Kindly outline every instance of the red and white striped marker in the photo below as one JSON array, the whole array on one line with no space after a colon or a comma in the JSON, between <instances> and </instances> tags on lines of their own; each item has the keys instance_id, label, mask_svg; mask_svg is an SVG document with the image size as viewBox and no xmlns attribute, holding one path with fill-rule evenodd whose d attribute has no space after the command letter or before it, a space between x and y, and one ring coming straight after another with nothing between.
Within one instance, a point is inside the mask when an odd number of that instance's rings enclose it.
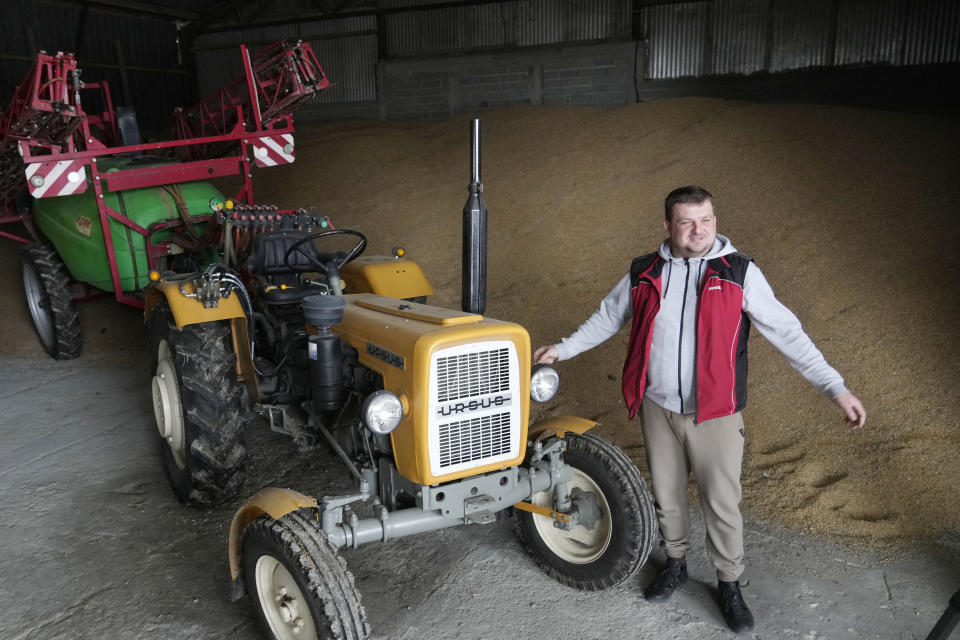
<instances>
[{"instance_id":1,"label":"red and white striped marker","mask_svg":"<svg viewBox=\"0 0 960 640\"><path fill-rule=\"evenodd\" d=\"M293 134L283 134L274 136L264 135L251 142L256 166L265 167L293 163L295 159Z\"/></svg>"},{"instance_id":2,"label":"red and white striped marker","mask_svg":"<svg viewBox=\"0 0 960 640\"><path fill-rule=\"evenodd\" d=\"M25 171L29 191L33 197L38 198L77 194L85 192L87 186L85 166L83 160L66 160L59 161L28 164Z\"/></svg>"}]
</instances>

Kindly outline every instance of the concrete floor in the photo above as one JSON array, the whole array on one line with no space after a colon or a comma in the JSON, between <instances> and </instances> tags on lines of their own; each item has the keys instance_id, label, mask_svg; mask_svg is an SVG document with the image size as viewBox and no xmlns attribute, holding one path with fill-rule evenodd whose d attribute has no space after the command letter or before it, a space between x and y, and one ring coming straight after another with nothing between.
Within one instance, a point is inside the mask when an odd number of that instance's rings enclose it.
<instances>
[{"instance_id":1,"label":"concrete floor","mask_svg":"<svg viewBox=\"0 0 960 640\"><path fill-rule=\"evenodd\" d=\"M81 638L261 638L249 601L228 601L227 531L234 509L255 490L268 485L287 486L318 495L343 490L349 479L326 450L299 454L290 442L256 424L248 438L252 452L250 477L241 497L220 509L198 510L179 506L166 484L153 422L148 383L146 337L138 312L107 299L85 303L80 309L87 341L81 358L61 363L47 358L30 330L16 275L16 253L6 246L0 261L0 327L7 339L0 355L0 509L5 516L0 527L0 639L25 640ZM375 638L403 639L538 637L707 639L731 637L713 601L714 578L701 547L691 557L692 582L666 606L646 604L640 593L656 569L648 563L637 578L609 592L582 594L559 585L538 570L522 550L509 523L452 529L344 553L362 593ZM925 638L960 585L960 537L884 554L836 546L814 536L784 530L747 518L747 599L758 620L754 638ZM703 540L702 520L696 520L696 540Z\"/></svg>"}]
</instances>

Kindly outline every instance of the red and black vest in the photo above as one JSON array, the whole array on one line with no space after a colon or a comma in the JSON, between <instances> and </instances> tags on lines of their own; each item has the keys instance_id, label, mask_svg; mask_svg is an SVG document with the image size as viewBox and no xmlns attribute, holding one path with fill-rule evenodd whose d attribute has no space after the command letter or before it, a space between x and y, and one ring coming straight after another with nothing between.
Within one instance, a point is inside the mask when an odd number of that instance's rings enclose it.
<instances>
[{"instance_id":1,"label":"red and black vest","mask_svg":"<svg viewBox=\"0 0 960 640\"><path fill-rule=\"evenodd\" d=\"M734 414L746 406L747 350L750 322L742 310L743 286L748 266L752 259L744 254L733 253L708 260L698 297L697 310L696 370L697 422ZM622 388L630 419L634 418L641 404L646 386L647 368L653 333L654 321L660 308L662 293L662 272L665 261L656 252L633 259L630 272L633 310L633 319L627 354L623 369Z\"/></svg>"}]
</instances>

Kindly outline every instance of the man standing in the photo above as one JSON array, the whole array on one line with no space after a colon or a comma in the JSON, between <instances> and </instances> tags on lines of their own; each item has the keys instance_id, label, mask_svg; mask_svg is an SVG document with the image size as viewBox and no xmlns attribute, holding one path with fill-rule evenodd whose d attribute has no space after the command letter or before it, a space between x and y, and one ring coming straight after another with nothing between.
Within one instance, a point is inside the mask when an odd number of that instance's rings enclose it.
<instances>
[{"instance_id":1,"label":"man standing","mask_svg":"<svg viewBox=\"0 0 960 640\"><path fill-rule=\"evenodd\" d=\"M631 420L639 411L658 518L667 556L667 566L643 592L649 601L664 602L687 580L686 553L689 547L690 522L686 491L691 470L697 478L707 531L707 551L716 568L721 609L728 626L736 632L753 629L754 619L742 596L738 580L744 569L740 478L745 435L741 412L746 403L747 340L751 324L783 354L793 368L840 407L850 428L863 426L866 415L860 400L846 389L841 375L829 365L805 332L796 316L776 299L762 272L748 256L737 252L728 238L717 234L713 196L700 186L678 187L666 197L664 228L668 236L657 251L634 259L629 272L603 300L599 309L571 335L557 344L538 347L533 356L535 364L568 359L607 340L632 319L628 350L623 370L622 389Z\"/></svg>"}]
</instances>

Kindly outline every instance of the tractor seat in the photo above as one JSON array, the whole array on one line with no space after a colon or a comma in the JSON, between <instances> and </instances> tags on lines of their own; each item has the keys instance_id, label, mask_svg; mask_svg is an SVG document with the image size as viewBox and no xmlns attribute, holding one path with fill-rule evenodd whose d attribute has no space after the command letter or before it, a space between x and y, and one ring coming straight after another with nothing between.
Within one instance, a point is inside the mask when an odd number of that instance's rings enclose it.
<instances>
[{"instance_id":1,"label":"tractor seat","mask_svg":"<svg viewBox=\"0 0 960 640\"><path fill-rule=\"evenodd\" d=\"M247 261L248 267L251 274L260 275L271 277L293 274L299 271L319 271L314 262L307 258L306 253L312 256L313 260L325 263L337 258L337 254L320 252L310 243L304 245L290 256L290 266L285 261L285 256L288 249L296 242L308 236L307 232L292 230L282 230L258 234L254 239L254 246Z\"/></svg>"}]
</instances>

